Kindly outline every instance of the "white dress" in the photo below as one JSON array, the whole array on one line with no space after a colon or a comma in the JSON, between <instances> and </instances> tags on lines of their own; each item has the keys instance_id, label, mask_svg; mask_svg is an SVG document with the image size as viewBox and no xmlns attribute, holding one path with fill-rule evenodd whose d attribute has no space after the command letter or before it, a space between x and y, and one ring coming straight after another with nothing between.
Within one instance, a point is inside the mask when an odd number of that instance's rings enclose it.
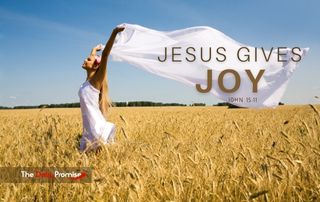
<instances>
[{"instance_id":1,"label":"white dress","mask_svg":"<svg viewBox=\"0 0 320 202\"><path fill-rule=\"evenodd\" d=\"M82 136L80 140L80 150L83 151L86 149L89 150L93 150L97 148L99 141L105 144L108 143L113 143L116 130L115 124L107 121L100 110L99 105L99 97L100 91L93 87L87 79L80 87L78 94L80 98L80 106L82 115L83 127L83 131ZM86 148L90 145L90 148Z\"/></svg>"}]
</instances>

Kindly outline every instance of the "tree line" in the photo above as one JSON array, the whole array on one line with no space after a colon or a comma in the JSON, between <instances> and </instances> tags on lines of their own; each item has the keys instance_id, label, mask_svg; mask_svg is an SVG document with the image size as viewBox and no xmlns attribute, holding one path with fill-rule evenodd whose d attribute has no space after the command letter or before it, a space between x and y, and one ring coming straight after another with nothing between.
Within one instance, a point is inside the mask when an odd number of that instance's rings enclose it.
<instances>
[{"instance_id":1,"label":"tree line","mask_svg":"<svg viewBox=\"0 0 320 202\"><path fill-rule=\"evenodd\" d=\"M132 107L151 106L187 106L186 104L174 103L164 103L160 102L142 101L131 101L127 102L112 102L112 105L115 107ZM10 107L0 106L0 109L25 109L44 108L78 108L80 107L80 103L78 102L74 102L76 103L72 103L52 104L45 104L29 106L25 105Z\"/></svg>"},{"instance_id":2,"label":"tree line","mask_svg":"<svg viewBox=\"0 0 320 202\"><path fill-rule=\"evenodd\" d=\"M113 107L140 107L161 106L206 106L206 104L204 103L193 103L189 105L185 104L175 103L164 103L160 102L142 101L131 101L127 102L112 102ZM30 106L16 106L12 107L0 106L0 110L3 109L24 109L45 108L77 108L81 107L79 102L74 102L76 103L72 103L52 104L45 104ZM229 108L242 108L237 106L230 103L225 102L221 102L219 103L211 105L214 106L226 106ZM280 102L279 101L279 105L284 105L284 103Z\"/></svg>"}]
</instances>

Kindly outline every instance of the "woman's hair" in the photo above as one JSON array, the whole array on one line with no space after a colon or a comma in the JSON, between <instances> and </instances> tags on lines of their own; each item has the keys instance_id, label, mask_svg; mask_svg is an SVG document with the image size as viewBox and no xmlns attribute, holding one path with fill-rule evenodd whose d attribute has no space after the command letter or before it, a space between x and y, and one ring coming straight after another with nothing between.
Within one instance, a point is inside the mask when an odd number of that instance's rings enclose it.
<instances>
[{"instance_id":1,"label":"woman's hair","mask_svg":"<svg viewBox=\"0 0 320 202\"><path fill-rule=\"evenodd\" d=\"M101 111L104 116L106 116L111 106L112 108L113 106L112 101L109 95L108 82L107 78L106 78L102 85L102 88L99 95L99 106Z\"/></svg>"},{"instance_id":2,"label":"woman's hair","mask_svg":"<svg viewBox=\"0 0 320 202\"><path fill-rule=\"evenodd\" d=\"M113 107L112 100L110 98L109 93L108 82L107 75L104 80L100 91L99 98L99 106L101 111L104 116L106 116L111 106L112 107ZM97 55L96 54L94 64L95 66L100 64L101 60L101 56Z\"/></svg>"}]
</instances>

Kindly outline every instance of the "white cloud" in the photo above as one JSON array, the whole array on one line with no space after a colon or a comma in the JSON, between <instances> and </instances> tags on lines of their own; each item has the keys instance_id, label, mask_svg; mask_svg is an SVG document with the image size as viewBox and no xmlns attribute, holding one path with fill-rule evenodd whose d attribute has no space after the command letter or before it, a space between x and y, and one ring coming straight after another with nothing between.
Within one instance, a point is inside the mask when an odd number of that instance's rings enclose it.
<instances>
[{"instance_id":1,"label":"white cloud","mask_svg":"<svg viewBox=\"0 0 320 202\"><path fill-rule=\"evenodd\" d=\"M14 96L10 96L7 98L12 99L16 99L18 97Z\"/></svg>"}]
</instances>

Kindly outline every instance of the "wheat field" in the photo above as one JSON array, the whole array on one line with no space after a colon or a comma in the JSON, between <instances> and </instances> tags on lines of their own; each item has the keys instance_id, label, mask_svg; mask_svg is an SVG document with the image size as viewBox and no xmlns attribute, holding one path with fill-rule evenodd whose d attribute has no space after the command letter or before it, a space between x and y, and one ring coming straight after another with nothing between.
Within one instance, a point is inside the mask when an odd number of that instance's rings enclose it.
<instances>
[{"instance_id":1,"label":"wheat field","mask_svg":"<svg viewBox=\"0 0 320 202\"><path fill-rule=\"evenodd\" d=\"M229 109L222 107L136 107L112 108L107 119L117 125L116 144L103 146L101 153L80 154L78 150L79 140L82 129L80 109L48 109L0 110L0 167L24 166L37 167L47 166L72 167L83 166L92 168L92 183L0 183L1 201L320 201L320 105L280 106L275 109Z\"/></svg>"}]
</instances>

